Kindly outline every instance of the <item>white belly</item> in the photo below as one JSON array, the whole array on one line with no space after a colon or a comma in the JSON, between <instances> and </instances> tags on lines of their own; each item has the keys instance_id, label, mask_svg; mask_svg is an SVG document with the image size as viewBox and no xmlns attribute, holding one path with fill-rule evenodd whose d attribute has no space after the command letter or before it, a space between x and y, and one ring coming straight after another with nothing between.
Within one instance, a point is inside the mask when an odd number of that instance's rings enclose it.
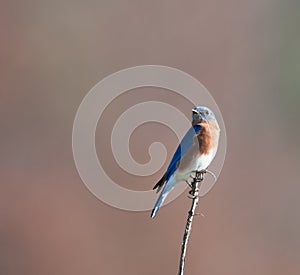
<instances>
[{"instance_id":1,"label":"white belly","mask_svg":"<svg viewBox=\"0 0 300 275\"><path fill-rule=\"evenodd\" d=\"M193 172L203 170L207 168L209 166L213 159L216 153L215 151L211 151L210 154L206 155L200 155L202 156L198 158L194 158L190 160L190 163L187 168L183 170L179 169L175 171L174 175L177 180L177 181L181 181L188 180L190 176Z\"/></svg>"},{"instance_id":2,"label":"white belly","mask_svg":"<svg viewBox=\"0 0 300 275\"><path fill-rule=\"evenodd\" d=\"M210 164L213 159L215 154L211 154L213 153L207 155L203 155L197 159L197 170L199 171L207 168Z\"/></svg>"}]
</instances>

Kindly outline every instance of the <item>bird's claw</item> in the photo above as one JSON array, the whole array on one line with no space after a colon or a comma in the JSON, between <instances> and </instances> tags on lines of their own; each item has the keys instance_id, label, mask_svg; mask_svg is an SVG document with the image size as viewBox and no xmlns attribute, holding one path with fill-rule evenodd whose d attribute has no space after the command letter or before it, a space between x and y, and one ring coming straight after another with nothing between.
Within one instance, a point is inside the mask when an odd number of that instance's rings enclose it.
<instances>
[{"instance_id":1,"label":"bird's claw","mask_svg":"<svg viewBox=\"0 0 300 275\"><path fill-rule=\"evenodd\" d=\"M207 174L211 175L214 179L216 182L217 178L216 175L212 172L207 169L202 169L204 170L195 171L191 171L195 173L196 173L196 177L198 174L198 180L203 180L203 175L207 173Z\"/></svg>"}]
</instances>

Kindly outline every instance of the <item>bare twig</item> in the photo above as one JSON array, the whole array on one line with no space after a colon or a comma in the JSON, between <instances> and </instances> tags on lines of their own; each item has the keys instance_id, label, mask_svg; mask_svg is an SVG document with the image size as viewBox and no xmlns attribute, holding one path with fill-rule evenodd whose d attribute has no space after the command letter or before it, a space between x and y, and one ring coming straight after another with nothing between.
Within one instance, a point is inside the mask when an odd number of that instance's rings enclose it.
<instances>
[{"instance_id":1,"label":"bare twig","mask_svg":"<svg viewBox=\"0 0 300 275\"><path fill-rule=\"evenodd\" d=\"M196 214L195 211L198 204L199 198L199 194L198 196L199 188L198 190L199 183L203 181L203 176L206 172L206 170L202 170L204 171L197 171L195 176L191 184L191 189L189 193L190 193L192 201L192 203L189 213L188 211L188 216L187 220L181 248L181 254L179 268L179 275L183 275L184 269L185 259L187 248L188 243L191 232L192 227L193 217L198 214Z\"/></svg>"}]
</instances>

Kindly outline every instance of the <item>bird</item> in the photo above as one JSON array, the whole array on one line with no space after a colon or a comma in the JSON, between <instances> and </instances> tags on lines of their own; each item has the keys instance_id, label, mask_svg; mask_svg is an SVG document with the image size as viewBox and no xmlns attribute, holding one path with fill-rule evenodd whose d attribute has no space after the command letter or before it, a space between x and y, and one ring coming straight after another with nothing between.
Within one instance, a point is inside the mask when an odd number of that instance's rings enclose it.
<instances>
[{"instance_id":1,"label":"bird","mask_svg":"<svg viewBox=\"0 0 300 275\"><path fill-rule=\"evenodd\" d=\"M192 109L192 125L183 138L176 151L166 171L162 177L153 188L153 190L157 189L157 194L162 188L162 190L151 213L151 218L155 218L158 211L168 195L178 183L186 181L188 184L188 180L193 172L200 171L205 171L211 163L217 152L220 134L220 129L215 115L212 110L205 106L200 106Z\"/></svg>"}]
</instances>

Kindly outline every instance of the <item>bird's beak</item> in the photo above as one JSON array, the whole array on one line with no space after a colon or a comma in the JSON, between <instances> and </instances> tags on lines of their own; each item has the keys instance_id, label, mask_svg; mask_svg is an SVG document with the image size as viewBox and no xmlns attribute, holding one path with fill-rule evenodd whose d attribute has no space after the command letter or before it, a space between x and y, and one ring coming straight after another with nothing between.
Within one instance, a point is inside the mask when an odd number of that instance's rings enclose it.
<instances>
[{"instance_id":1,"label":"bird's beak","mask_svg":"<svg viewBox=\"0 0 300 275\"><path fill-rule=\"evenodd\" d=\"M201 121L206 121L206 119L205 115L201 112L200 112L196 109L192 109L192 112L194 121L203 122Z\"/></svg>"},{"instance_id":2,"label":"bird's beak","mask_svg":"<svg viewBox=\"0 0 300 275\"><path fill-rule=\"evenodd\" d=\"M203 117L201 113L196 109L192 109L193 119L193 123L201 123L203 121Z\"/></svg>"}]
</instances>

